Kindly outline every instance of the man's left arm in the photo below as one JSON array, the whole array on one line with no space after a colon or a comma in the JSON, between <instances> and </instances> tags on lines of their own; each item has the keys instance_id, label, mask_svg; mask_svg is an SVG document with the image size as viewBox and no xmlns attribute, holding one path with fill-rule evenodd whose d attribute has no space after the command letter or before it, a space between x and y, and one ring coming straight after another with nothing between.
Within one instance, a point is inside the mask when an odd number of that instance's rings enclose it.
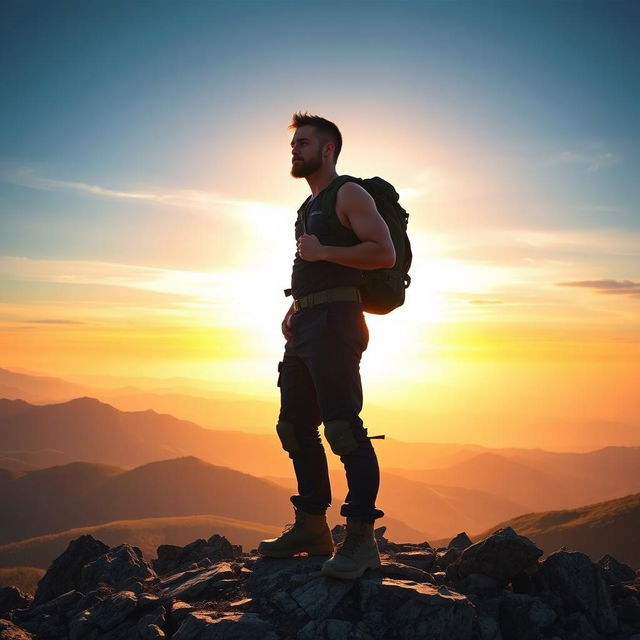
<instances>
[{"instance_id":1,"label":"man's left arm","mask_svg":"<svg viewBox=\"0 0 640 640\"><path fill-rule=\"evenodd\" d=\"M336 210L343 214L352 229L361 242L355 245L346 247L338 246L322 245L315 235L302 235L298 241L298 253L303 260L312 261L324 260L345 266L364 270L393 267L396 257L392 240L387 225L378 212L374 200L366 190L354 182L347 182L338 191L336 202Z\"/></svg>"}]
</instances>

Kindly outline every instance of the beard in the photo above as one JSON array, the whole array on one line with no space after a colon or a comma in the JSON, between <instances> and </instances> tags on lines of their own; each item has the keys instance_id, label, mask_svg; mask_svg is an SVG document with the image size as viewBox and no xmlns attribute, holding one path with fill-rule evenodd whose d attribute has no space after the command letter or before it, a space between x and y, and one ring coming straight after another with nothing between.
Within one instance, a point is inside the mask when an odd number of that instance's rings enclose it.
<instances>
[{"instance_id":1,"label":"beard","mask_svg":"<svg viewBox=\"0 0 640 640\"><path fill-rule=\"evenodd\" d=\"M293 177L300 178L308 176L314 173L320 169L322 165L322 155L320 150L317 156L308 160L299 161L293 164L290 172Z\"/></svg>"}]
</instances>

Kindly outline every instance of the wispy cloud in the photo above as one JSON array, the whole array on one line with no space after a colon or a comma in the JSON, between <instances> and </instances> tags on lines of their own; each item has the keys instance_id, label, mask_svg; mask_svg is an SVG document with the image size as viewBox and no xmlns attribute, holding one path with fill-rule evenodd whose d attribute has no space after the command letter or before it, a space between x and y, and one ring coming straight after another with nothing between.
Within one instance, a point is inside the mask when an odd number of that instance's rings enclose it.
<instances>
[{"instance_id":1,"label":"wispy cloud","mask_svg":"<svg viewBox=\"0 0 640 640\"><path fill-rule=\"evenodd\" d=\"M599 293L619 295L623 295L640 298L640 282L628 280L620 280L602 279L600 280L591 280L579 281L561 282L555 283L559 286L580 287L592 289Z\"/></svg>"},{"instance_id":2,"label":"wispy cloud","mask_svg":"<svg viewBox=\"0 0 640 640\"><path fill-rule=\"evenodd\" d=\"M113 188L78 181L54 179L39 175L32 167L11 165L0 166L0 181L35 189L51 191L63 191L105 198L149 202L184 208L192 208L204 210L219 209L223 210L233 207L242 209L248 207L255 211L256 208L281 211L279 207L270 203L225 197L210 191L183 189L163 190L159 189L151 190L133 190Z\"/></svg>"},{"instance_id":3,"label":"wispy cloud","mask_svg":"<svg viewBox=\"0 0 640 640\"><path fill-rule=\"evenodd\" d=\"M75 325L86 324L79 321L63 319L36 319L34 320L25 320L25 322L40 324L63 325Z\"/></svg>"},{"instance_id":4,"label":"wispy cloud","mask_svg":"<svg viewBox=\"0 0 640 640\"><path fill-rule=\"evenodd\" d=\"M571 150L563 151L553 156L549 160L550 164L578 165L584 167L587 171L592 172L598 171L604 168L612 166L621 162L621 157L613 152L603 151L595 149L587 149L589 150L577 151Z\"/></svg>"}]
</instances>

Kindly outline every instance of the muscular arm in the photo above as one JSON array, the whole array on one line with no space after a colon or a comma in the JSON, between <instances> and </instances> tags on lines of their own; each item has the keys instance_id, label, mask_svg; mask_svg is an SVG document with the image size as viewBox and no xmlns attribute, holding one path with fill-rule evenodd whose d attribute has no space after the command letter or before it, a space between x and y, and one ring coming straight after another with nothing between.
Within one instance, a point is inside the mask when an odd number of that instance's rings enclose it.
<instances>
[{"instance_id":1,"label":"muscular arm","mask_svg":"<svg viewBox=\"0 0 640 640\"><path fill-rule=\"evenodd\" d=\"M377 210L373 198L358 184L348 181L337 191L336 210L342 214L361 242L353 246L346 247L321 245L315 236L302 236L297 244L301 257L306 260L323 260L363 270L393 267L396 258L394 246L387 226Z\"/></svg>"}]
</instances>

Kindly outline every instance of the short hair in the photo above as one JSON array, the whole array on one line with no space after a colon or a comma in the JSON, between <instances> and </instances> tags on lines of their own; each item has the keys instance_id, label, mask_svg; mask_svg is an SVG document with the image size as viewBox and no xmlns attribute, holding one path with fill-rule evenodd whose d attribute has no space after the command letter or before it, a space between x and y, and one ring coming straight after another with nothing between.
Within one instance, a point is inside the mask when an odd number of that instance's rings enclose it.
<instances>
[{"instance_id":1,"label":"short hair","mask_svg":"<svg viewBox=\"0 0 640 640\"><path fill-rule=\"evenodd\" d=\"M323 144L329 141L333 142L335 147L334 160L336 163L342 147L342 136L337 126L332 122L326 119L316 115L312 115L307 112L297 112L293 114L291 123L288 129L297 129L302 126L309 125L314 126Z\"/></svg>"}]
</instances>

